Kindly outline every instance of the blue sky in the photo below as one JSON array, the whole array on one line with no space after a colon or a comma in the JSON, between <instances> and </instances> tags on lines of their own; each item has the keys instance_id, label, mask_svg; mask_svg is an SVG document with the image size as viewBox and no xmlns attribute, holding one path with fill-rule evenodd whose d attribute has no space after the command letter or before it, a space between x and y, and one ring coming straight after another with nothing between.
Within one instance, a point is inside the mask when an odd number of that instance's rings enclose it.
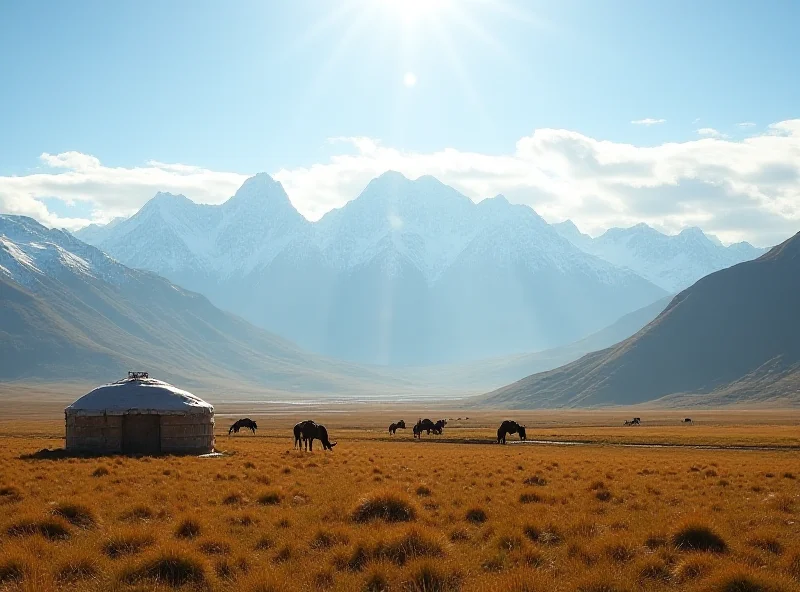
<instances>
[{"instance_id":1,"label":"blue sky","mask_svg":"<svg viewBox=\"0 0 800 592\"><path fill-rule=\"evenodd\" d=\"M571 130L592 139L646 147L718 136L733 144L775 123L798 118L800 49L796 27L800 19L800 2L620 1L410 0L414 10L404 9L401 0L183 1L125 1L31 2L0 2L0 175L27 175L48 170L39 155L74 152L99 158L105 167L138 167L150 162L181 163L212 171L246 174L308 168L341 153L359 153L350 143L330 143L329 138L371 138L399 151L430 154L446 149L497 157L513 153L518 141L540 129ZM89 201L71 212L83 218L95 208ZM49 201L50 212L62 217L68 209ZM654 125L634 125L632 120L665 120ZM413 73L416 85L404 84L406 74Z\"/></svg>"}]
</instances>

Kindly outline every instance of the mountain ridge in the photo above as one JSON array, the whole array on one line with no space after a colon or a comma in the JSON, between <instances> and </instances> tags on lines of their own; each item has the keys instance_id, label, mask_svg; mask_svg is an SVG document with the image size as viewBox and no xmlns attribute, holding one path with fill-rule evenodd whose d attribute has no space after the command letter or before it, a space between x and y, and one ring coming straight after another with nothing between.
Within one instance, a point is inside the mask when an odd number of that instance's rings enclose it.
<instances>
[{"instance_id":1,"label":"mountain ridge","mask_svg":"<svg viewBox=\"0 0 800 592\"><path fill-rule=\"evenodd\" d=\"M311 224L296 211L279 183L265 174L247 180L232 198L218 206L197 206L172 201L160 217L147 205L130 219L117 225L109 238L96 245L127 265L152 270L189 289L207 295L213 303L293 341L308 350L363 363L399 365L459 362L565 345L602 328L623 315L663 297L666 292L635 274L582 251L561 236L532 209L497 197L477 203L429 175L413 181L394 171L372 180L358 197ZM239 220L232 213L245 202L254 208ZM486 284L474 278L487 269L496 274Z\"/></svg>"},{"instance_id":2,"label":"mountain ridge","mask_svg":"<svg viewBox=\"0 0 800 592\"><path fill-rule=\"evenodd\" d=\"M800 319L795 304L800 300L800 237L799 233L755 260L741 263L706 276L676 296L659 316L631 337L607 349L591 353L576 361L551 371L533 375L479 398L482 404L512 406L582 406L639 404L669 397L704 395L706 401L769 400L781 398L795 404L800 403Z\"/></svg>"}]
</instances>

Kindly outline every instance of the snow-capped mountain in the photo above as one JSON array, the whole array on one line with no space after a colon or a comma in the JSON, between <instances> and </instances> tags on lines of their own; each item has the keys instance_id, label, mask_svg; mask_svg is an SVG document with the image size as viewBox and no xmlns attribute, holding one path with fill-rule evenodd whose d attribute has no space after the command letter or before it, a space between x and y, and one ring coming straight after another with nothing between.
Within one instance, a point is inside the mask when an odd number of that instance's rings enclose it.
<instances>
[{"instance_id":1,"label":"snow-capped mountain","mask_svg":"<svg viewBox=\"0 0 800 592\"><path fill-rule=\"evenodd\" d=\"M501 196L477 203L428 175L413 181L390 171L371 181L356 199L311 224L293 208L281 185L263 173L247 180L237 194L220 206L200 206L181 196L157 195L129 220L121 223L98 246L128 265L152 270L183 286L207 295L213 302L314 351L358 361L400 364L451 362L554 347L578 339L665 295L664 291L629 270L621 269L575 247L527 206L511 205Z\"/></svg>"},{"instance_id":2,"label":"snow-capped mountain","mask_svg":"<svg viewBox=\"0 0 800 592\"><path fill-rule=\"evenodd\" d=\"M594 239L580 231L570 220L553 225L560 234L586 253L592 254L618 266L630 269L655 284L670 292L677 292L691 285L704 276L739 263L757 258L767 250L754 247L745 241L725 247L716 237L705 235L702 230L696 227L688 228L673 236L666 235L643 223L629 228L613 228Z\"/></svg>"},{"instance_id":3,"label":"snow-capped mountain","mask_svg":"<svg viewBox=\"0 0 800 592\"><path fill-rule=\"evenodd\" d=\"M0 380L34 378L38 379L107 380L133 369L145 369L167 379L203 385L251 385L276 391L330 394L341 393L409 392L409 382L369 368L316 356L279 337L214 307L204 296L181 288L153 273L129 268L64 231L48 229L28 217L0 215Z\"/></svg>"},{"instance_id":4,"label":"snow-capped mountain","mask_svg":"<svg viewBox=\"0 0 800 592\"><path fill-rule=\"evenodd\" d=\"M34 288L45 278L62 278L66 276L74 275L97 279L116 285L122 284L126 280L125 267L101 251L77 239L67 232L56 229L47 229L31 218L20 216L0 215L0 274L5 276L24 286Z\"/></svg>"}]
</instances>

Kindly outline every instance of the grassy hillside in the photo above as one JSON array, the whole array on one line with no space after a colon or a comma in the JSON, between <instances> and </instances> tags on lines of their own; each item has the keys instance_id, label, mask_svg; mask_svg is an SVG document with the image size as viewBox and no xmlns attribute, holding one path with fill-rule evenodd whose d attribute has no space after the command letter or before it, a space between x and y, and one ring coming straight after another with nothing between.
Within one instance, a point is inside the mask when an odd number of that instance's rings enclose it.
<instances>
[{"instance_id":1,"label":"grassy hillside","mask_svg":"<svg viewBox=\"0 0 800 592\"><path fill-rule=\"evenodd\" d=\"M482 404L514 407L587 406L643 403L668 396L699 394L710 396L706 400L724 404L778 400L789 403L800 403L800 315L796 304L800 301L800 238L798 234L761 257L709 275L675 297L665 311L635 335L608 349L587 355L575 362L551 371L534 375L497 390L479 399ZM697 403L698 399L683 398L684 402Z\"/></svg>"}]
</instances>

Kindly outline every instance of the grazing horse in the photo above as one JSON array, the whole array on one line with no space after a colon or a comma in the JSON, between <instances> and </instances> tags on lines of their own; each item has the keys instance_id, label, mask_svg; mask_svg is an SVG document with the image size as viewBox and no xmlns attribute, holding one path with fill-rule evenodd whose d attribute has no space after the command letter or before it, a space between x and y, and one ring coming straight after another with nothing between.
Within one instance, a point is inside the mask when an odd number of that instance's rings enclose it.
<instances>
[{"instance_id":1,"label":"grazing horse","mask_svg":"<svg viewBox=\"0 0 800 592\"><path fill-rule=\"evenodd\" d=\"M506 444L506 435L515 433L519 434L520 440L526 440L526 431L525 426L521 426L517 422L509 420L505 420L501 424L497 431L497 443Z\"/></svg>"},{"instance_id":2,"label":"grazing horse","mask_svg":"<svg viewBox=\"0 0 800 592\"><path fill-rule=\"evenodd\" d=\"M420 419L414 427L414 437L421 437L422 432L425 431L429 436L431 431L435 429L436 424L434 424L431 420L426 418L427 419Z\"/></svg>"},{"instance_id":3,"label":"grazing horse","mask_svg":"<svg viewBox=\"0 0 800 592\"><path fill-rule=\"evenodd\" d=\"M251 420L248 418L244 418L237 421L230 427L229 432L229 436L232 432L234 433L238 433L240 429L251 429L253 434L257 433L256 432L257 426L256 422Z\"/></svg>"},{"instance_id":4,"label":"grazing horse","mask_svg":"<svg viewBox=\"0 0 800 592\"><path fill-rule=\"evenodd\" d=\"M624 423L624 425L640 425L641 418L636 417L629 421L627 419Z\"/></svg>"},{"instance_id":5,"label":"grazing horse","mask_svg":"<svg viewBox=\"0 0 800 592\"><path fill-rule=\"evenodd\" d=\"M314 424L313 420L306 420L296 424L293 429L294 437L294 447L299 447L301 450L305 441L302 431L305 426Z\"/></svg>"},{"instance_id":6,"label":"grazing horse","mask_svg":"<svg viewBox=\"0 0 800 592\"><path fill-rule=\"evenodd\" d=\"M323 425L317 424L313 422L302 422L306 425L301 426L301 433L303 442L306 443L308 451L313 451L313 440L316 439L321 441L323 446L323 450L327 449L331 451L336 442L330 443L327 430Z\"/></svg>"},{"instance_id":7,"label":"grazing horse","mask_svg":"<svg viewBox=\"0 0 800 592\"><path fill-rule=\"evenodd\" d=\"M443 433L443 429L444 427L447 423L447 421L443 419L439 419L435 424L432 430L435 435L440 435Z\"/></svg>"},{"instance_id":8,"label":"grazing horse","mask_svg":"<svg viewBox=\"0 0 800 592\"><path fill-rule=\"evenodd\" d=\"M389 429L389 434L394 435L397 429L406 429L406 426L404 420L400 420L399 422L390 424Z\"/></svg>"},{"instance_id":9,"label":"grazing horse","mask_svg":"<svg viewBox=\"0 0 800 592\"><path fill-rule=\"evenodd\" d=\"M692 424L693 422L691 418L685 418L683 421L683 423L687 423Z\"/></svg>"}]
</instances>

